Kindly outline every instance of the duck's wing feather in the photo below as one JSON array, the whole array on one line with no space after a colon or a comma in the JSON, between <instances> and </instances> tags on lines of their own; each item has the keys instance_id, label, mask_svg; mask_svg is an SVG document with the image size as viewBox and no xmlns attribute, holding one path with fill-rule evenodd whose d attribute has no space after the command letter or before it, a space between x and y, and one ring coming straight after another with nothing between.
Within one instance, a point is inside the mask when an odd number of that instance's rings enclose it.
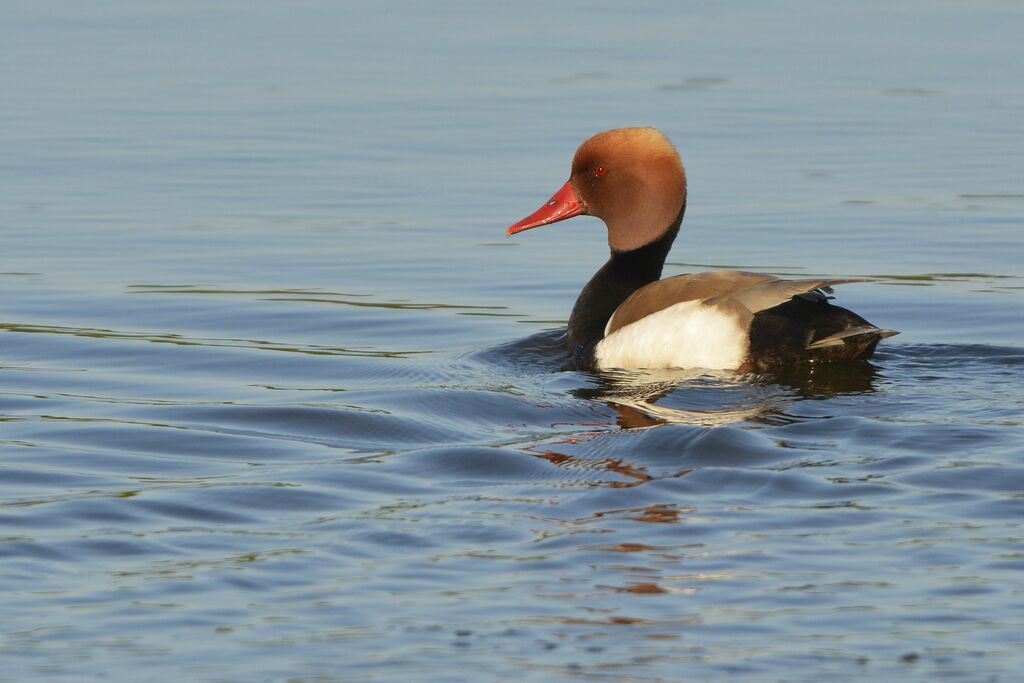
<instances>
[{"instance_id":1,"label":"duck's wing feather","mask_svg":"<svg viewBox=\"0 0 1024 683\"><path fill-rule=\"evenodd\" d=\"M608 321L605 331L605 336L640 319L681 302L694 300L734 312L747 322L754 314L786 302L795 296L824 297L833 285L865 281L856 279L817 279L783 280L771 275L741 271L712 271L670 277L647 285L636 291L619 306Z\"/></svg>"},{"instance_id":2,"label":"duck's wing feather","mask_svg":"<svg viewBox=\"0 0 1024 683\"><path fill-rule=\"evenodd\" d=\"M849 283L864 282L860 279L812 279L790 280L773 279L739 291L727 293L703 300L706 305L720 305L730 302L736 302L754 314L772 308L789 300L796 296L803 296L814 299L823 299L832 292L831 286Z\"/></svg>"},{"instance_id":3,"label":"duck's wing feather","mask_svg":"<svg viewBox=\"0 0 1024 683\"><path fill-rule=\"evenodd\" d=\"M885 329L881 329L873 325L868 324L849 328L807 344L806 348L810 350L824 348L842 346L846 346L848 341L860 337L867 337L875 339L884 339L899 334L898 331Z\"/></svg>"},{"instance_id":4,"label":"duck's wing feather","mask_svg":"<svg viewBox=\"0 0 1024 683\"><path fill-rule=\"evenodd\" d=\"M666 308L685 301L702 301L739 292L757 285L779 280L773 276L764 274L739 271L713 271L680 275L653 282L633 292L616 310L608 321L605 331L606 336L619 329Z\"/></svg>"}]
</instances>

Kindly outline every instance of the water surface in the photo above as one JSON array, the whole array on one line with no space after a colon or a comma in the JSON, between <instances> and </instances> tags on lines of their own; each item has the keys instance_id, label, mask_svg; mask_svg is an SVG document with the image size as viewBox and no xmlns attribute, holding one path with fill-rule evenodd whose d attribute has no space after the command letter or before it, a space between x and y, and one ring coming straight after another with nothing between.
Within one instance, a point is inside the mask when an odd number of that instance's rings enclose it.
<instances>
[{"instance_id":1,"label":"water surface","mask_svg":"<svg viewBox=\"0 0 1024 683\"><path fill-rule=\"evenodd\" d=\"M1014 3L868 3L845 9L797 3L686 7L667 2L487 5L449 0L439 3L15 3L0 26L4 103L0 116L0 615L0 680L548 681L807 680L1015 681L1024 665L1024 429L1024 197L1021 11ZM658 125L678 144L690 177L689 212L665 273L730 267L797 276L875 277L874 282L840 287L840 302L902 335L885 342L871 364L749 376L696 372L562 373L561 329L578 290L606 256L601 224L585 218L506 240L502 229L531 211L564 181L575 146L595 131L625 125Z\"/></svg>"}]
</instances>

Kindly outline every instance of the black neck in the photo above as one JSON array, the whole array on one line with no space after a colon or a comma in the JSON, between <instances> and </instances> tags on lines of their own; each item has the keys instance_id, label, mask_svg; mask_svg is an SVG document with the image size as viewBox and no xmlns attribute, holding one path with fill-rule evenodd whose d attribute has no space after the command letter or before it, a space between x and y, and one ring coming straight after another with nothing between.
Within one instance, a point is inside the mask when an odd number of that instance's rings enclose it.
<instances>
[{"instance_id":1,"label":"black neck","mask_svg":"<svg viewBox=\"0 0 1024 683\"><path fill-rule=\"evenodd\" d=\"M660 278L665 260L680 227L685 209L685 202L680 213L660 239L629 252L612 252L610 258L585 286L575 304L568 325L568 346L574 366L578 369L590 369L593 364L593 348L603 338L605 326L613 313L634 291Z\"/></svg>"}]
</instances>

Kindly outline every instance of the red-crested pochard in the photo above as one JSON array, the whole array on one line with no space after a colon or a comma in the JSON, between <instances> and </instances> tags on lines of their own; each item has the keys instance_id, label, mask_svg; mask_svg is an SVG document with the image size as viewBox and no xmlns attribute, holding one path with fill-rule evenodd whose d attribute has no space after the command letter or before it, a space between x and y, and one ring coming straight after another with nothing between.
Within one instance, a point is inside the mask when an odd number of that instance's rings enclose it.
<instances>
[{"instance_id":1,"label":"red-crested pochard","mask_svg":"<svg viewBox=\"0 0 1024 683\"><path fill-rule=\"evenodd\" d=\"M576 369L635 368L699 368L762 371L770 367L801 362L867 359L872 355L879 340L897 333L877 328L853 312L829 303L830 286L858 280L838 279L783 280L770 275L737 271L719 271L680 275L660 280L664 263L683 220L687 191L685 172L675 147L655 128L625 128L599 133L582 144L574 157L568 182L539 210L508 228L508 235L581 215L592 215L606 222L611 257L585 286L575 304L568 324L568 347Z\"/></svg>"}]
</instances>

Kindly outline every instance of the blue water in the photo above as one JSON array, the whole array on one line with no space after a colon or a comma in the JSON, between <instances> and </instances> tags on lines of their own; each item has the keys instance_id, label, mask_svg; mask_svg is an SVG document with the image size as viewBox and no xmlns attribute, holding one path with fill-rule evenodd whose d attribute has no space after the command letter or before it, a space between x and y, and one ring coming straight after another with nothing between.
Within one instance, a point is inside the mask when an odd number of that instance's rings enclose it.
<instances>
[{"instance_id":1,"label":"blue water","mask_svg":"<svg viewBox=\"0 0 1024 683\"><path fill-rule=\"evenodd\" d=\"M1011 2L738 3L698 6L677 3L259 2L8 3L0 35L0 535L0 681L456 681L901 680L1017 681L1024 664L1024 92L1024 9ZM506 239L503 228L532 211L565 181L574 148L597 130L629 125L657 125L677 143L689 174L689 210L665 274L728 266L792 276L875 277L837 290L839 302L902 334L883 343L872 364L747 376L699 372L561 373L561 330L578 290L607 255L602 225L587 217Z\"/></svg>"}]
</instances>

